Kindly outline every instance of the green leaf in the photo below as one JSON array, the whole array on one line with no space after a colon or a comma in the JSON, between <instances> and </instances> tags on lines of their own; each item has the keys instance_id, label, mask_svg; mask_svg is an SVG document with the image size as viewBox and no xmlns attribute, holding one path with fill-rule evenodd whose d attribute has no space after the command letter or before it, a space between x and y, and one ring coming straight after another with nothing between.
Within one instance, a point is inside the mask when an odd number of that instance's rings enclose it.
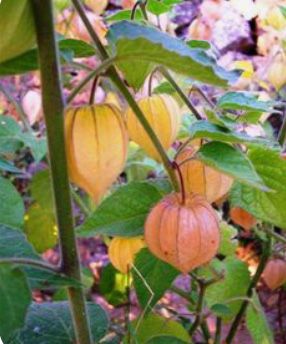
<instances>
[{"instance_id":1,"label":"green leaf","mask_svg":"<svg viewBox=\"0 0 286 344\"><path fill-rule=\"evenodd\" d=\"M120 187L110 196L105 199L94 212L78 230L78 235L87 237L101 234L115 236L136 236L143 233L143 228L145 219L153 205L157 203L162 197L162 193L153 185L147 182L133 182Z\"/></svg>"},{"instance_id":2,"label":"green leaf","mask_svg":"<svg viewBox=\"0 0 286 344\"><path fill-rule=\"evenodd\" d=\"M171 285L174 280L179 274L178 270L177 270L168 264L158 259L150 253L148 249L142 249L137 255L135 261L135 267L132 271L134 282L135 289L137 297L142 309L144 309L148 306L147 312L149 312L158 301L162 297L166 291Z\"/></svg>"},{"instance_id":3,"label":"green leaf","mask_svg":"<svg viewBox=\"0 0 286 344\"><path fill-rule=\"evenodd\" d=\"M122 21L112 25L109 31L108 38L109 42L114 48L118 66L124 74L129 84L137 89L141 87L146 77L156 65L163 65L178 73L186 75L194 79L202 82L219 86L226 86L228 82L236 80L238 76L236 72L229 72L220 67L216 62L204 49L196 48L191 48L184 42L160 31L152 27L133 22L126 21Z\"/></svg>"},{"instance_id":4,"label":"green leaf","mask_svg":"<svg viewBox=\"0 0 286 344\"><path fill-rule=\"evenodd\" d=\"M131 16L132 10L120 10L106 17L106 19L108 22L117 21L127 20L131 19ZM144 19L142 12L140 9L137 9L135 13L135 15L134 19L136 20L140 20Z\"/></svg>"},{"instance_id":5,"label":"green leaf","mask_svg":"<svg viewBox=\"0 0 286 344\"><path fill-rule=\"evenodd\" d=\"M266 317L263 309L260 303L258 296L256 292L254 292L252 299L253 302L249 304L246 314L246 325L251 335L254 344L274 344L273 334L270 328Z\"/></svg>"},{"instance_id":6,"label":"green leaf","mask_svg":"<svg viewBox=\"0 0 286 344\"><path fill-rule=\"evenodd\" d=\"M48 168L44 170L39 172L34 175L31 182L30 186L31 194L33 198L41 207L45 209L45 211L49 212L53 214L54 213L53 196L51 180L50 172Z\"/></svg>"},{"instance_id":7,"label":"green leaf","mask_svg":"<svg viewBox=\"0 0 286 344\"><path fill-rule=\"evenodd\" d=\"M22 133L22 134L18 136L24 144L25 146L29 147L34 158L36 162L40 162L45 156L47 152L47 143L45 138L38 138L30 134Z\"/></svg>"},{"instance_id":8,"label":"green leaf","mask_svg":"<svg viewBox=\"0 0 286 344\"><path fill-rule=\"evenodd\" d=\"M54 247L58 241L58 232L54 216L47 210L36 203L31 205L25 215L25 221L24 230L27 236L28 240L33 246L37 252L42 253L49 249ZM45 240L42 239L45 238Z\"/></svg>"},{"instance_id":9,"label":"green leaf","mask_svg":"<svg viewBox=\"0 0 286 344\"><path fill-rule=\"evenodd\" d=\"M204 40L191 40L186 42L189 47L192 48L198 48L207 50L211 49L211 46L209 42Z\"/></svg>"},{"instance_id":10,"label":"green leaf","mask_svg":"<svg viewBox=\"0 0 286 344\"><path fill-rule=\"evenodd\" d=\"M225 94L218 100L217 104L220 108L230 110L237 110L252 111L267 112L271 111L273 106L273 102L265 101L261 101L257 99L257 97L250 93L242 92L229 92Z\"/></svg>"},{"instance_id":11,"label":"green leaf","mask_svg":"<svg viewBox=\"0 0 286 344\"><path fill-rule=\"evenodd\" d=\"M131 321L131 334L133 334L134 338L131 343L133 344L138 343L143 344L147 344L149 340L153 337L157 335L169 335L177 338L184 342L190 343L190 339L188 333L181 324L172 320L153 314L149 314L148 316L141 320L138 325L138 320ZM126 337L123 343L127 343ZM138 329L135 334L135 328Z\"/></svg>"},{"instance_id":12,"label":"green leaf","mask_svg":"<svg viewBox=\"0 0 286 344\"><path fill-rule=\"evenodd\" d=\"M233 206L238 206L246 210L259 219L273 224L282 228L286 228L286 215L285 211L286 197L286 161L280 157L279 152L268 149L264 147L257 147L250 150L248 155L256 170L263 180L267 187L271 188L274 192L265 193L247 186L237 183L232 187L230 199Z\"/></svg>"},{"instance_id":13,"label":"green leaf","mask_svg":"<svg viewBox=\"0 0 286 344\"><path fill-rule=\"evenodd\" d=\"M148 0L147 4L147 8L148 12L149 12L155 15L160 15L162 14L170 11L172 7L171 5L167 5L160 1L156 0Z\"/></svg>"},{"instance_id":14,"label":"green leaf","mask_svg":"<svg viewBox=\"0 0 286 344\"><path fill-rule=\"evenodd\" d=\"M12 227L19 228L23 227L24 213L24 205L21 197L11 182L7 179L0 177L0 202L1 206L0 215L0 224L4 224Z\"/></svg>"},{"instance_id":15,"label":"green leaf","mask_svg":"<svg viewBox=\"0 0 286 344\"><path fill-rule=\"evenodd\" d=\"M34 249L31 245L27 240L25 235L20 231L16 229L5 226L0 224L0 258L29 258L37 260L41 260L41 257L36 253ZM28 280L31 287L32 288L42 289L49 288L56 286L67 286L71 285L78 286L78 282L65 276L60 274L38 269L33 267L22 266L28 277Z\"/></svg>"},{"instance_id":16,"label":"green leaf","mask_svg":"<svg viewBox=\"0 0 286 344\"><path fill-rule=\"evenodd\" d=\"M271 141L266 139L248 136L247 134L243 133L238 133L220 125L214 124L208 121L197 121L192 124L189 129L189 135L193 138L206 138L211 139L216 141L232 143L242 143L249 146L254 145L262 145L273 146L276 144Z\"/></svg>"},{"instance_id":17,"label":"green leaf","mask_svg":"<svg viewBox=\"0 0 286 344\"><path fill-rule=\"evenodd\" d=\"M0 170L1 170L13 173L19 174L23 174L24 172L16 167L12 163L5 159L2 159L0 156Z\"/></svg>"},{"instance_id":18,"label":"green leaf","mask_svg":"<svg viewBox=\"0 0 286 344\"><path fill-rule=\"evenodd\" d=\"M164 335L162 336L160 335L152 337L149 341L148 339L147 344L185 344L190 343L189 341L187 342L173 336Z\"/></svg>"},{"instance_id":19,"label":"green leaf","mask_svg":"<svg viewBox=\"0 0 286 344\"><path fill-rule=\"evenodd\" d=\"M128 286L128 278L127 274L121 274L118 270L114 268L112 264L109 264L103 268L99 284L99 290L101 295L103 295L107 302L112 305L117 306L127 301L127 294L126 290Z\"/></svg>"},{"instance_id":20,"label":"green leaf","mask_svg":"<svg viewBox=\"0 0 286 344\"><path fill-rule=\"evenodd\" d=\"M10 60L4 62L0 64L0 76L11 75L16 75L25 73L36 70L38 69L37 50L36 48L25 53ZM79 58L92 56L95 54L95 50L92 46L85 42L80 40L72 39L61 39L59 42L60 54L65 56L68 53L75 58Z\"/></svg>"},{"instance_id":21,"label":"green leaf","mask_svg":"<svg viewBox=\"0 0 286 344\"><path fill-rule=\"evenodd\" d=\"M0 264L0 337L5 343L8 339L17 329L21 328L24 324L27 309L31 301L31 293L24 273L19 269L14 267L9 264Z\"/></svg>"},{"instance_id":22,"label":"green leaf","mask_svg":"<svg viewBox=\"0 0 286 344\"><path fill-rule=\"evenodd\" d=\"M0 115L0 153L4 154L7 153L13 153L22 146L22 143L20 139L19 141L19 136L21 133L21 129L17 122L15 120L8 116Z\"/></svg>"},{"instance_id":23,"label":"green leaf","mask_svg":"<svg viewBox=\"0 0 286 344\"><path fill-rule=\"evenodd\" d=\"M244 298L246 294L247 289L250 282L250 278L248 268L246 264L237 259L233 257L227 257L223 262L217 261L213 261L214 267L216 270L220 270L224 272L224 278L220 281L208 287L206 293L206 300L208 307L212 307L217 304L223 304L229 307L230 313L222 316L223 320L229 321L235 316L239 309L241 305L242 300L238 300L237 298Z\"/></svg>"},{"instance_id":24,"label":"green leaf","mask_svg":"<svg viewBox=\"0 0 286 344\"><path fill-rule=\"evenodd\" d=\"M72 321L68 302L54 302L52 303L46 303L38 304L34 303L30 306L27 317L25 326L18 335L10 339L6 344L42 344L46 343L53 344L75 344L75 334L74 336ZM88 305L88 313L90 318L91 330L94 340L97 344L105 335L108 328L108 320L106 314L100 306L89 302Z\"/></svg>"},{"instance_id":25,"label":"green leaf","mask_svg":"<svg viewBox=\"0 0 286 344\"><path fill-rule=\"evenodd\" d=\"M242 183L246 184L265 191L269 191L260 177L256 172L251 162L246 155L239 150L227 144L215 141L213 141L202 146L197 153L197 157L206 164L236 179Z\"/></svg>"},{"instance_id":26,"label":"green leaf","mask_svg":"<svg viewBox=\"0 0 286 344\"><path fill-rule=\"evenodd\" d=\"M227 256L234 255L237 247L237 241L238 240L234 239L237 235L237 229L225 222L221 222L220 224L221 236L220 245L218 250L220 254Z\"/></svg>"},{"instance_id":27,"label":"green leaf","mask_svg":"<svg viewBox=\"0 0 286 344\"><path fill-rule=\"evenodd\" d=\"M227 305L223 304L214 304L210 309L210 311L216 315L216 316L221 317L226 317L231 316L231 311L229 307Z\"/></svg>"}]
</instances>

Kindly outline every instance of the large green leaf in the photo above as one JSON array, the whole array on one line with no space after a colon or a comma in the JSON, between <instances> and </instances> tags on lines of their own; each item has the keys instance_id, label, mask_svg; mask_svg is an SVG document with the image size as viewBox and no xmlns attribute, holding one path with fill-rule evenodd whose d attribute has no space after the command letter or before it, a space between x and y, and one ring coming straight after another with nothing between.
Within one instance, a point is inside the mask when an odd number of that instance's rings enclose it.
<instances>
[{"instance_id":1,"label":"large green leaf","mask_svg":"<svg viewBox=\"0 0 286 344\"><path fill-rule=\"evenodd\" d=\"M13 153L22 146L22 141L18 138L21 133L21 129L17 122L15 120L8 116L0 115L0 153L4 154L7 153Z\"/></svg>"},{"instance_id":2,"label":"large green leaf","mask_svg":"<svg viewBox=\"0 0 286 344\"><path fill-rule=\"evenodd\" d=\"M150 339L157 335L169 335L181 340L181 341L189 343L190 339L188 333L181 324L172 320L153 314L149 314L148 316L143 319L138 320L134 320L131 324L131 344L136 344L138 343L143 344L147 344ZM125 337L124 343L129 343Z\"/></svg>"},{"instance_id":3,"label":"large green leaf","mask_svg":"<svg viewBox=\"0 0 286 344\"><path fill-rule=\"evenodd\" d=\"M221 222L220 225L221 236L219 249L218 252L223 255L228 256L234 255L237 248L237 241L235 238L237 235L237 229L225 222Z\"/></svg>"},{"instance_id":4,"label":"large green leaf","mask_svg":"<svg viewBox=\"0 0 286 344\"><path fill-rule=\"evenodd\" d=\"M39 260L42 258L35 252L35 250L27 240L25 235L19 230L2 225L0 225L0 259L2 258L6 259L9 258L27 258ZM64 275L43 270L40 270L34 267L22 266L27 275L29 283L32 288L39 288L37 289L49 288L53 286L64 286L71 285L78 286L78 282L74 280L69 278Z\"/></svg>"},{"instance_id":5,"label":"large green leaf","mask_svg":"<svg viewBox=\"0 0 286 344\"><path fill-rule=\"evenodd\" d=\"M212 123L208 121L197 121L190 126L189 131L189 135L193 138L206 138L211 139L217 141L233 143L241 143L247 145L261 145L274 146L275 143L267 139L255 137L251 137L244 133L239 133L231 130L225 127Z\"/></svg>"},{"instance_id":6,"label":"large green leaf","mask_svg":"<svg viewBox=\"0 0 286 344\"><path fill-rule=\"evenodd\" d=\"M252 299L252 303L250 303L247 309L246 316L246 325L251 335L254 344L274 344L273 334L270 328L266 317L256 292L254 292Z\"/></svg>"},{"instance_id":7,"label":"large green leaf","mask_svg":"<svg viewBox=\"0 0 286 344\"><path fill-rule=\"evenodd\" d=\"M266 186L275 191L266 193L248 186L237 183L234 186L231 191L231 202L233 206L238 206L246 210L259 219L281 227L282 228L286 228L286 214L285 210L286 198L286 161L281 158L278 152L268 149L265 147L251 149L248 155L252 163L266 185Z\"/></svg>"},{"instance_id":8,"label":"large green leaf","mask_svg":"<svg viewBox=\"0 0 286 344\"><path fill-rule=\"evenodd\" d=\"M34 303L30 306L27 317L25 327L16 335L9 340L6 344L42 344L46 343L53 344L75 344L75 338L69 306L68 302L54 302L52 303L46 303L38 304ZM95 342L98 343L100 339L104 337L108 328L108 320L106 314L100 306L92 303L88 303L88 312L90 319L91 327L91 331Z\"/></svg>"},{"instance_id":9,"label":"large green leaf","mask_svg":"<svg viewBox=\"0 0 286 344\"><path fill-rule=\"evenodd\" d=\"M252 111L267 112L271 111L273 106L273 102L267 101L261 101L257 99L257 97L250 93L242 92L227 92L218 100L217 104L220 108L224 109L233 110L239 110Z\"/></svg>"},{"instance_id":10,"label":"large green leaf","mask_svg":"<svg viewBox=\"0 0 286 344\"><path fill-rule=\"evenodd\" d=\"M162 198L162 192L151 183L145 182L133 182L118 188L111 196L107 197L95 211L78 230L78 235L86 237L101 234L115 236L135 236L143 233L143 228L145 219L151 208L155 204Z\"/></svg>"},{"instance_id":11,"label":"large green leaf","mask_svg":"<svg viewBox=\"0 0 286 344\"><path fill-rule=\"evenodd\" d=\"M8 339L13 333L24 325L26 312L31 301L31 293L24 273L19 269L14 267L10 264L0 264L0 338L6 343Z\"/></svg>"},{"instance_id":12,"label":"large green leaf","mask_svg":"<svg viewBox=\"0 0 286 344\"><path fill-rule=\"evenodd\" d=\"M230 145L221 142L213 141L202 146L197 153L197 157L206 164L236 179L242 183L253 186L257 188L265 191L269 191L262 180L256 172L251 162L246 155L239 150L235 148Z\"/></svg>"},{"instance_id":13,"label":"large green leaf","mask_svg":"<svg viewBox=\"0 0 286 344\"><path fill-rule=\"evenodd\" d=\"M201 82L212 84L219 86L226 86L229 81L234 81L238 76L236 72L229 72L220 67L213 58L203 49L190 47L184 42L160 31L152 27L134 22L122 21L112 25L109 31L108 38L109 42L113 45L118 67L121 69L130 85L138 89L141 87L146 77L156 65L163 65L178 73L183 74Z\"/></svg>"},{"instance_id":14,"label":"large green leaf","mask_svg":"<svg viewBox=\"0 0 286 344\"><path fill-rule=\"evenodd\" d=\"M224 272L224 278L220 281L208 287L206 293L206 301L208 306L211 307L217 304L224 304L229 307L230 312L226 313L222 318L226 321L230 320L235 316L239 309L241 305L242 300L239 300L239 298L244 298L246 294L247 289L250 282L250 278L248 268L246 264L237 259L233 257L227 257L224 262L216 261L213 262L215 268Z\"/></svg>"},{"instance_id":15,"label":"large green leaf","mask_svg":"<svg viewBox=\"0 0 286 344\"><path fill-rule=\"evenodd\" d=\"M47 211L54 214L53 197L52 186L51 182L51 178L50 174L49 169L45 169L45 170L39 172L34 175L31 182L30 187L31 193L34 200L43 208Z\"/></svg>"},{"instance_id":16,"label":"large green leaf","mask_svg":"<svg viewBox=\"0 0 286 344\"><path fill-rule=\"evenodd\" d=\"M38 68L37 49L33 49L25 53L10 60L4 62L0 64L0 76L11 75L16 75L25 73L39 69ZM63 59L66 60L66 56L68 55L75 58L87 57L95 55L95 50L92 46L85 42L80 40L72 39L61 39L59 42L60 54Z\"/></svg>"},{"instance_id":17,"label":"large green leaf","mask_svg":"<svg viewBox=\"0 0 286 344\"><path fill-rule=\"evenodd\" d=\"M144 309L148 306L145 312L149 312L152 308L164 294L171 285L174 280L179 274L178 270L177 270L168 264L158 259L151 254L148 249L142 249L137 255L135 261L135 267L132 272L136 294L140 304L143 309Z\"/></svg>"},{"instance_id":18,"label":"large green leaf","mask_svg":"<svg viewBox=\"0 0 286 344\"><path fill-rule=\"evenodd\" d=\"M1 206L0 215L0 224L4 224L12 227L19 228L23 227L24 213L24 205L21 197L11 182L7 179L0 177L0 202Z\"/></svg>"}]
</instances>

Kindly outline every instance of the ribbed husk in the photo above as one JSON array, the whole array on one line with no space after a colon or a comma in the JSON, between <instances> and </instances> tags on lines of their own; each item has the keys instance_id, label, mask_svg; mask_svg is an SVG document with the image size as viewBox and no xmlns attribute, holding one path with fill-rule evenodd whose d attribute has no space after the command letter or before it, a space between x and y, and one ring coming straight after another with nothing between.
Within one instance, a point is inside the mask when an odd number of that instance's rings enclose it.
<instances>
[{"instance_id":1,"label":"ribbed husk","mask_svg":"<svg viewBox=\"0 0 286 344\"><path fill-rule=\"evenodd\" d=\"M286 263L284 260L280 259L271 259L267 264L265 269L262 275L262 277L266 285L272 290L274 290L280 287L286 283Z\"/></svg>"},{"instance_id":2,"label":"ribbed husk","mask_svg":"<svg viewBox=\"0 0 286 344\"><path fill-rule=\"evenodd\" d=\"M188 146L180 153L176 159L176 161L180 166L180 169L183 177L184 185L185 189L187 193L196 193L201 195L205 197L209 203L214 202L222 197L227 194L231 187L233 182L232 178L204 164L199 160L196 159L190 160L180 165L180 163L194 156L198 147L196 148Z\"/></svg>"},{"instance_id":3,"label":"ribbed husk","mask_svg":"<svg viewBox=\"0 0 286 344\"><path fill-rule=\"evenodd\" d=\"M172 265L182 272L187 273L199 266L208 262L216 255L219 245L220 237L218 220L215 212L210 205L206 202L204 198L196 194L188 195L184 205L181 204L181 194L174 193L167 196L154 207L148 216L145 225L145 240L148 247L153 254L160 259Z\"/></svg>"},{"instance_id":4,"label":"ribbed husk","mask_svg":"<svg viewBox=\"0 0 286 344\"><path fill-rule=\"evenodd\" d=\"M145 97L137 102L145 117L153 129L165 150L169 149L176 138L181 122L181 114L180 109L174 98L168 95L153 95L150 97ZM161 159L149 137L133 112L129 107L126 113L128 131L131 139L144 149L147 154L155 160L160 161Z\"/></svg>"},{"instance_id":5,"label":"ribbed husk","mask_svg":"<svg viewBox=\"0 0 286 344\"><path fill-rule=\"evenodd\" d=\"M243 209L239 207L235 207L230 210L230 217L233 222L241 227L246 230L250 230L256 223L257 222L255 218L249 213Z\"/></svg>"},{"instance_id":6,"label":"ribbed husk","mask_svg":"<svg viewBox=\"0 0 286 344\"><path fill-rule=\"evenodd\" d=\"M129 238L121 237L116 237L112 239L108 249L109 258L113 266L121 272L126 273L131 269L136 255L145 245L143 237L133 237Z\"/></svg>"},{"instance_id":7,"label":"ribbed husk","mask_svg":"<svg viewBox=\"0 0 286 344\"><path fill-rule=\"evenodd\" d=\"M88 106L68 109L66 113L65 120L66 148L70 180L83 189L98 203L107 190L117 178L124 168L127 155L128 143L128 136L122 116L119 110L115 105L108 104Z\"/></svg>"}]
</instances>

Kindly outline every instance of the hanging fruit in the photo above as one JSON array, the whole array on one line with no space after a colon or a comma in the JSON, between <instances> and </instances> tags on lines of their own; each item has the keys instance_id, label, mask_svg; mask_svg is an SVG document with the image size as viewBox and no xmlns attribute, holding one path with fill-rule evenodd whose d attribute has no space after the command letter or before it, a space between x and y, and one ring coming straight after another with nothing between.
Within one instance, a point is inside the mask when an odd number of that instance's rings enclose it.
<instances>
[{"instance_id":1,"label":"hanging fruit","mask_svg":"<svg viewBox=\"0 0 286 344\"><path fill-rule=\"evenodd\" d=\"M70 180L83 189L98 203L102 197L123 170L127 154L128 144L128 137L122 115L117 107L111 104L102 104L68 109L66 113L65 122L65 126L67 157Z\"/></svg>"},{"instance_id":2,"label":"hanging fruit","mask_svg":"<svg viewBox=\"0 0 286 344\"><path fill-rule=\"evenodd\" d=\"M275 258L276 259L271 259L267 264L262 275L262 277L265 283L268 287L269 289L274 290L280 287L284 284L286 283L286 263L284 260Z\"/></svg>"},{"instance_id":3,"label":"hanging fruit","mask_svg":"<svg viewBox=\"0 0 286 344\"><path fill-rule=\"evenodd\" d=\"M218 219L214 210L204 198L196 194L187 195L183 203L181 194L173 193L162 199L152 210L148 216L145 225L145 240L148 247L153 254L160 259L172 265L182 272L187 273L197 267L209 262L216 254L218 250L220 238Z\"/></svg>"},{"instance_id":4,"label":"hanging fruit","mask_svg":"<svg viewBox=\"0 0 286 344\"><path fill-rule=\"evenodd\" d=\"M226 195L231 187L233 182L232 178L204 164L199 160L195 158L195 154L199 147L200 146L188 146L177 155L176 161L180 168L183 177L185 189L187 193L196 193L201 195L205 197L208 202L212 203ZM184 164L183 162L188 159L193 159L186 161Z\"/></svg>"},{"instance_id":5,"label":"hanging fruit","mask_svg":"<svg viewBox=\"0 0 286 344\"><path fill-rule=\"evenodd\" d=\"M126 274L130 270L133 264L136 255L145 245L143 237L116 237L112 239L108 249L109 258L113 266L121 272Z\"/></svg>"},{"instance_id":6,"label":"hanging fruit","mask_svg":"<svg viewBox=\"0 0 286 344\"><path fill-rule=\"evenodd\" d=\"M13 58L24 53L35 45L36 40L35 36L34 21L31 6L31 2L27 0L2 0L2 3L0 0L0 18L1 28L0 51L0 63Z\"/></svg>"},{"instance_id":7,"label":"hanging fruit","mask_svg":"<svg viewBox=\"0 0 286 344\"><path fill-rule=\"evenodd\" d=\"M181 122L181 113L179 107L174 98L168 95L152 95L151 97L147 97L138 101L138 105L160 141L164 149L169 149L176 138ZM144 149L147 154L155 160L160 161L160 157L155 147L131 108L129 108L126 114L128 131L131 139Z\"/></svg>"},{"instance_id":8,"label":"hanging fruit","mask_svg":"<svg viewBox=\"0 0 286 344\"><path fill-rule=\"evenodd\" d=\"M278 92L286 83L286 59L283 52L279 54L278 55L277 54L272 63L269 67L267 73L267 77L269 81L276 89Z\"/></svg>"},{"instance_id":9,"label":"hanging fruit","mask_svg":"<svg viewBox=\"0 0 286 344\"><path fill-rule=\"evenodd\" d=\"M230 210L230 217L232 221L236 224L240 226L247 231L248 231L253 227L254 227L257 222L255 218L249 213L245 210L239 207L235 207Z\"/></svg>"}]
</instances>

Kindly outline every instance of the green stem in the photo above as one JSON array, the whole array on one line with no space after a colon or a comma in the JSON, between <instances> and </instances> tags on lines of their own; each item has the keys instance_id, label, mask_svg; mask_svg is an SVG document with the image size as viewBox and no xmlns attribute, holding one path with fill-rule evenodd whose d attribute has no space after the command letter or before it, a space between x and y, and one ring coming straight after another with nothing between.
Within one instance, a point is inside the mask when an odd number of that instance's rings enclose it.
<instances>
[{"instance_id":1,"label":"green stem","mask_svg":"<svg viewBox=\"0 0 286 344\"><path fill-rule=\"evenodd\" d=\"M260 262L256 271L256 272L251 281L247 291L246 296L248 299L243 302L242 303L238 313L237 314L232 324L228 334L225 341L226 344L231 344L233 340L241 322L243 318L251 298L253 294L253 291L258 283L267 263L269 257L271 253L271 240L268 236L267 241L264 245L264 247Z\"/></svg>"},{"instance_id":2,"label":"green stem","mask_svg":"<svg viewBox=\"0 0 286 344\"><path fill-rule=\"evenodd\" d=\"M21 105L0 82L0 92L2 92L6 97L14 106L20 118L23 123L25 130L31 133L33 133L33 129L32 129L24 111Z\"/></svg>"},{"instance_id":3,"label":"green stem","mask_svg":"<svg viewBox=\"0 0 286 344\"><path fill-rule=\"evenodd\" d=\"M157 150L160 156L166 170L173 185L174 190L178 192L180 190L178 181L174 170L172 164L167 155L160 141L157 137L155 133L149 123L146 119L142 111L137 104L129 90L121 79L114 66L111 66L108 71L107 74L111 79L125 98L127 102L137 117L139 121L148 135L154 146ZM101 42L99 38L93 28L86 15L84 9L80 0L72 0L73 3L86 28L94 42L100 55L101 59L105 61L109 58L108 54Z\"/></svg>"},{"instance_id":4,"label":"green stem","mask_svg":"<svg viewBox=\"0 0 286 344\"><path fill-rule=\"evenodd\" d=\"M185 94L180 87L176 82L168 71L163 67L158 67L158 69L160 72L167 80L176 91L183 101L194 115L199 121L200 119L201 121L202 117L195 107L191 101Z\"/></svg>"},{"instance_id":5,"label":"green stem","mask_svg":"<svg viewBox=\"0 0 286 344\"><path fill-rule=\"evenodd\" d=\"M284 115L282 126L279 132L278 139L278 141L283 148L285 142L286 136L286 106L284 103L283 112L283 117Z\"/></svg>"},{"instance_id":6,"label":"green stem","mask_svg":"<svg viewBox=\"0 0 286 344\"><path fill-rule=\"evenodd\" d=\"M189 93L190 94L194 92L197 92L203 99L211 108L215 108L215 105L209 98L198 86L192 85L192 87Z\"/></svg>"},{"instance_id":7,"label":"green stem","mask_svg":"<svg viewBox=\"0 0 286 344\"><path fill-rule=\"evenodd\" d=\"M52 0L30 0L33 10L36 29L38 47L43 99L43 107L47 131L48 145L52 179L53 191L55 202L56 214L59 231L59 244L61 255L61 271L69 277L73 278L81 283L81 274L80 265L73 223L73 218L65 148L63 115L64 111L64 105L61 87L58 48L56 41L54 29ZM76 340L78 344L92 344L92 339L83 290L81 287L68 287L68 292Z\"/></svg>"},{"instance_id":8,"label":"green stem","mask_svg":"<svg viewBox=\"0 0 286 344\"><path fill-rule=\"evenodd\" d=\"M52 271L52 272L56 273L60 272L60 267L58 267L54 265L52 265L43 261L33 259L25 258L18 258L12 257L10 258L1 258L0 260L0 264L7 263L23 265L27 265L36 267L40 269Z\"/></svg>"},{"instance_id":9,"label":"green stem","mask_svg":"<svg viewBox=\"0 0 286 344\"><path fill-rule=\"evenodd\" d=\"M200 326L203 319L203 315L202 313L204 300L205 292L208 284L200 283L200 288L199 299L197 305L196 313L197 313L195 320L192 325L189 331L190 336L192 336L199 326Z\"/></svg>"},{"instance_id":10,"label":"green stem","mask_svg":"<svg viewBox=\"0 0 286 344\"><path fill-rule=\"evenodd\" d=\"M262 230L266 232L268 235L272 237L278 241L283 243L286 244L286 238L281 235L280 235L272 230L266 227L263 227Z\"/></svg>"},{"instance_id":11,"label":"green stem","mask_svg":"<svg viewBox=\"0 0 286 344\"><path fill-rule=\"evenodd\" d=\"M91 213L90 209L88 208L82 199L72 187L71 190L71 194L74 200L81 210L86 216L89 216Z\"/></svg>"},{"instance_id":12,"label":"green stem","mask_svg":"<svg viewBox=\"0 0 286 344\"><path fill-rule=\"evenodd\" d=\"M71 102L76 96L92 79L97 77L104 72L113 64L114 60L114 58L109 58L104 61L94 70L87 75L72 91L69 95L67 99L67 104L70 104Z\"/></svg>"}]
</instances>

